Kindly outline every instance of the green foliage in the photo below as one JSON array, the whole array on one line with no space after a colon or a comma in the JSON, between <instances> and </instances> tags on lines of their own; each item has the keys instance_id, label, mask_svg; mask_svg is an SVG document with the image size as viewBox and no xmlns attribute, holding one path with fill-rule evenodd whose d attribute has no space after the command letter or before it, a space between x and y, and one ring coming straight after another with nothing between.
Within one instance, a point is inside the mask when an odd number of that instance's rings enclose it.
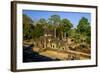
<instances>
[{"instance_id":1,"label":"green foliage","mask_svg":"<svg viewBox=\"0 0 100 73\"><path fill-rule=\"evenodd\" d=\"M42 34L43 36L43 27L46 22L46 20L44 19L39 19L41 20L37 23L39 24L33 25L33 20L25 14L23 14L23 37L25 40L30 39L37 38L41 36Z\"/></svg>"},{"instance_id":2,"label":"green foliage","mask_svg":"<svg viewBox=\"0 0 100 73\"><path fill-rule=\"evenodd\" d=\"M33 21L30 17L25 14L23 14L23 24L32 24L33 22Z\"/></svg>"},{"instance_id":3,"label":"green foliage","mask_svg":"<svg viewBox=\"0 0 100 73\"><path fill-rule=\"evenodd\" d=\"M41 24L42 26L47 25L47 21L43 18L41 18L38 22L38 24Z\"/></svg>"},{"instance_id":4,"label":"green foliage","mask_svg":"<svg viewBox=\"0 0 100 73\"><path fill-rule=\"evenodd\" d=\"M43 36L43 29L41 24L37 24L35 27L34 31L33 32L33 38L40 38L38 37Z\"/></svg>"},{"instance_id":5,"label":"green foliage","mask_svg":"<svg viewBox=\"0 0 100 73\"><path fill-rule=\"evenodd\" d=\"M82 34L86 34L87 30L89 31L89 27L90 25L88 21L85 17L82 17L80 21L79 22L78 26L77 27L78 32L80 32Z\"/></svg>"},{"instance_id":6,"label":"green foliage","mask_svg":"<svg viewBox=\"0 0 100 73\"><path fill-rule=\"evenodd\" d=\"M86 42L86 43L90 44L91 40L91 28L90 23L89 23L87 18L83 17L82 16L81 20L80 20L78 25L77 26L77 31L80 35L80 39L84 39Z\"/></svg>"},{"instance_id":7,"label":"green foliage","mask_svg":"<svg viewBox=\"0 0 100 73\"><path fill-rule=\"evenodd\" d=\"M53 15L48 19L48 23L52 25L56 25L55 26L60 24L60 16L58 15Z\"/></svg>"},{"instance_id":8,"label":"green foliage","mask_svg":"<svg viewBox=\"0 0 100 73\"><path fill-rule=\"evenodd\" d=\"M41 36L43 36L45 32L49 30L52 31L53 31L53 36L57 35L56 36L57 38L62 39L64 37L69 37L74 38L76 43L82 43L84 39L86 41L84 42L90 45L91 39L91 28L90 23L89 23L87 18L83 17L81 18L78 25L77 24L77 28L73 28L72 29L73 25L70 20L66 19L68 18L62 19L61 19L59 15L55 15L49 16L51 17L47 20L43 18L42 18L36 22L33 21L30 17L25 14L23 14L23 38L26 40L38 38Z\"/></svg>"},{"instance_id":9,"label":"green foliage","mask_svg":"<svg viewBox=\"0 0 100 73\"><path fill-rule=\"evenodd\" d=\"M34 29L33 22L30 17L29 17L25 14L23 14L23 38L26 39L31 39L32 38L32 34L34 33L32 33Z\"/></svg>"},{"instance_id":10,"label":"green foliage","mask_svg":"<svg viewBox=\"0 0 100 73\"><path fill-rule=\"evenodd\" d=\"M68 35L72 37L75 37L77 33L75 28L70 30L69 29Z\"/></svg>"},{"instance_id":11,"label":"green foliage","mask_svg":"<svg viewBox=\"0 0 100 73\"><path fill-rule=\"evenodd\" d=\"M73 26L71 22L67 19L62 19L61 23L61 27L63 30L63 32L68 32L72 27Z\"/></svg>"},{"instance_id":12,"label":"green foliage","mask_svg":"<svg viewBox=\"0 0 100 73\"><path fill-rule=\"evenodd\" d=\"M67 19L62 19L59 26L57 28L57 32L58 34L57 35L61 37L62 34L62 37L66 36L64 37L68 36L68 34L69 30L73 27L72 23Z\"/></svg>"}]
</instances>

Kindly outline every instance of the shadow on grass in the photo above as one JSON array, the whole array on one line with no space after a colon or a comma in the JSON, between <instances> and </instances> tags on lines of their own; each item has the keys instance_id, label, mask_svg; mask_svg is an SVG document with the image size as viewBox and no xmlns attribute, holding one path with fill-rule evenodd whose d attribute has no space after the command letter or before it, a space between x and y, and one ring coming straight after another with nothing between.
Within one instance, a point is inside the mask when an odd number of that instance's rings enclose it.
<instances>
[{"instance_id":1,"label":"shadow on grass","mask_svg":"<svg viewBox=\"0 0 100 73\"><path fill-rule=\"evenodd\" d=\"M53 59L40 55L36 52L33 51L31 46L25 47L27 46L23 46L23 60L24 64L26 62L37 62L50 61L58 61L58 59Z\"/></svg>"}]
</instances>

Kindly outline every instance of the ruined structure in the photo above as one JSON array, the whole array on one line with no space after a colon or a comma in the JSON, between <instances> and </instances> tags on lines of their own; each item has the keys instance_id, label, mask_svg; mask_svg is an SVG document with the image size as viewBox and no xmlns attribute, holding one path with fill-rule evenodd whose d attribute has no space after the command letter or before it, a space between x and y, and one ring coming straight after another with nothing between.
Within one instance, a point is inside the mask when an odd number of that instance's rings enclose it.
<instances>
[{"instance_id":1,"label":"ruined structure","mask_svg":"<svg viewBox=\"0 0 100 73\"><path fill-rule=\"evenodd\" d=\"M54 37L52 31L45 31L47 32L43 35L45 36L40 36L38 39L34 39L33 43L34 42L33 52L34 51L40 53L40 54L51 58L63 60L75 60L86 59L90 59L90 54L85 53L71 50L72 49L76 50L75 49L75 46L76 48L75 43L73 38L67 38L65 37L61 39L57 38Z\"/></svg>"}]
</instances>

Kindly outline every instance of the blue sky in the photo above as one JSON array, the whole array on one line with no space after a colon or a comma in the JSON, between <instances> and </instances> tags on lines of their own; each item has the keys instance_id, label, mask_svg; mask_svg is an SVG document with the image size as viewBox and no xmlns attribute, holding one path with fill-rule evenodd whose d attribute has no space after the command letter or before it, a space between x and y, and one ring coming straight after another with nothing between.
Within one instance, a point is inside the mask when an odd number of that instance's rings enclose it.
<instances>
[{"instance_id":1,"label":"blue sky","mask_svg":"<svg viewBox=\"0 0 100 73\"><path fill-rule=\"evenodd\" d=\"M55 14L60 16L61 19L66 18L71 21L71 22L74 26L75 28L78 24L80 19L83 17L87 18L90 23L91 21L91 14L89 13L84 13L80 12L82 13L78 12L62 12L48 11L43 11L29 10L23 10L23 14L27 14L30 18L31 16L31 18L33 21L37 21L41 18L45 18L47 20L51 15L55 15Z\"/></svg>"}]
</instances>

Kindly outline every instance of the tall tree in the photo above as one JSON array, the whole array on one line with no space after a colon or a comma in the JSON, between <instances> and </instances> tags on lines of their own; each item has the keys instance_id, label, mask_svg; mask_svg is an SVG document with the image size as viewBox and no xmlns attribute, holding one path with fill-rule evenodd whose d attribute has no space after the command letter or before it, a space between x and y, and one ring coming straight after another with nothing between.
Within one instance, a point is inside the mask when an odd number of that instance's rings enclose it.
<instances>
[{"instance_id":1,"label":"tall tree","mask_svg":"<svg viewBox=\"0 0 100 73\"><path fill-rule=\"evenodd\" d=\"M33 21L30 17L25 14L23 14L23 39L31 39L32 38L33 30L34 30Z\"/></svg>"},{"instance_id":2,"label":"tall tree","mask_svg":"<svg viewBox=\"0 0 100 73\"><path fill-rule=\"evenodd\" d=\"M49 18L48 22L49 24L54 25L54 37L56 37L56 29L57 27L60 23L60 16L58 15L53 15Z\"/></svg>"},{"instance_id":3,"label":"tall tree","mask_svg":"<svg viewBox=\"0 0 100 73\"><path fill-rule=\"evenodd\" d=\"M40 24L44 26L45 25L47 25L47 23L46 19L42 18L38 21L38 24Z\"/></svg>"},{"instance_id":4,"label":"tall tree","mask_svg":"<svg viewBox=\"0 0 100 73\"><path fill-rule=\"evenodd\" d=\"M58 15L51 15L51 16L48 21L49 24L55 25L59 25L60 23L60 16Z\"/></svg>"},{"instance_id":5,"label":"tall tree","mask_svg":"<svg viewBox=\"0 0 100 73\"><path fill-rule=\"evenodd\" d=\"M90 23L89 23L87 18L83 17L80 19L78 26L77 24L77 28L78 32L80 32L82 34L86 34L88 32L86 32L88 29L90 25Z\"/></svg>"},{"instance_id":6,"label":"tall tree","mask_svg":"<svg viewBox=\"0 0 100 73\"><path fill-rule=\"evenodd\" d=\"M23 24L31 24L35 22L28 16L29 15L24 14L23 15Z\"/></svg>"},{"instance_id":7,"label":"tall tree","mask_svg":"<svg viewBox=\"0 0 100 73\"><path fill-rule=\"evenodd\" d=\"M62 29L62 33L63 31L65 38L67 34L68 37L68 32L73 26L73 24L69 21L71 20L66 19L62 19L61 21L61 25L60 25Z\"/></svg>"},{"instance_id":8,"label":"tall tree","mask_svg":"<svg viewBox=\"0 0 100 73\"><path fill-rule=\"evenodd\" d=\"M38 37L43 36L43 29L41 25L40 24L36 24L33 32L33 37L36 38L40 38Z\"/></svg>"},{"instance_id":9,"label":"tall tree","mask_svg":"<svg viewBox=\"0 0 100 73\"><path fill-rule=\"evenodd\" d=\"M78 26L77 24L77 30L81 35L80 34L80 39L85 39L83 38L87 39L86 42L88 41L90 41L91 37L91 27L89 22L87 18L83 17L80 19ZM88 42L88 43L89 43L90 42Z\"/></svg>"}]
</instances>

